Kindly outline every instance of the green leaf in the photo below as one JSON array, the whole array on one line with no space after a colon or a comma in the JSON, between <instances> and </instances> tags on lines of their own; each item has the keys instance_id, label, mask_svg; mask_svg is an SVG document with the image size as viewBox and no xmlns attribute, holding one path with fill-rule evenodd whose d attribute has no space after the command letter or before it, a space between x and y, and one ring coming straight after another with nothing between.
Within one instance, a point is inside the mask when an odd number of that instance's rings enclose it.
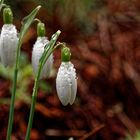
<instances>
[{"instance_id":1,"label":"green leaf","mask_svg":"<svg viewBox=\"0 0 140 140\"><path fill-rule=\"evenodd\" d=\"M61 32L59 29L55 34L52 35L51 39L47 45L46 44L45 49L40 59L40 64L41 62L42 66L44 65L48 58L51 54L55 48L54 47L55 44Z\"/></svg>"},{"instance_id":2,"label":"green leaf","mask_svg":"<svg viewBox=\"0 0 140 140\"><path fill-rule=\"evenodd\" d=\"M3 64L0 63L0 76L4 77L4 78L12 81L13 77L13 72L12 74L13 68L14 67L9 67L5 68Z\"/></svg>"},{"instance_id":3,"label":"green leaf","mask_svg":"<svg viewBox=\"0 0 140 140\"><path fill-rule=\"evenodd\" d=\"M25 34L32 23L33 22L36 15L41 7L42 6L37 6L30 14L23 19L21 30L19 35L19 39L18 46L20 47L22 43L22 40Z\"/></svg>"},{"instance_id":4,"label":"green leaf","mask_svg":"<svg viewBox=\"0 0 140 140\"><path fill-rule=\"evenodd\" d=\"M27 31L30 26L34 20L35 17L41 7L42 6L37 6L30 14L23 19L21 30L19 36L18 45L16 58L16 62L15 69L18 69L19 65L19 62L20 50L22 43L23 38Z\"/></svg>"},{"instance_id":5,"label":"green leaf","mask_svg":"<svg viewBox=\"0 0 140 140\"><path fill-rule=\"evenodd\" d=\"M39 82L39 86L41 90L45 93L51 93L52 91L52 86L48 83L47 82L42 80L42 81Z\"/></svg>"}]
</instances>

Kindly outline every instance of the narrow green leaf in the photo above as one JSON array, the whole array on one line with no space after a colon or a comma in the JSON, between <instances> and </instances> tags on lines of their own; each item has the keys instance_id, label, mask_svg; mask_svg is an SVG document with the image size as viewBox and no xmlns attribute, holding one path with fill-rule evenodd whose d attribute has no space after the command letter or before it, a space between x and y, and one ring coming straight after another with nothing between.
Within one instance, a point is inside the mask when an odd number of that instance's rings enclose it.
<instances>
[{"instance_id":1,"label":"narrow green leaf","mask_svg":"<svg viewBox=\"0 0 140 140\"><path fill-rule=\"evenodd\" d=\"M55 34L53 34L50 41L49 42L45 47L45 49L40 59L40 63L42 63L42 67L43 66L48 58L51 54L54 49L54 46L61 32L59 29Z\"/></svg>"},{"instance_id":2,"label":"narrow green leaf","mask_svg":"<svg viewBox=\"0 0 140 140\"><path fill-rule=\"evenodd\" d=\"M30 14L23 19L21 30L19 36L19 42L18 46L21 46L22 42L22 40L29 27L32 23L33 22L36 15L41 7L42 6L37 6Z\"/></svg>"},{"instance_id":3,"label":"narrow green leaf","mask_svg":"<svg viewBox=\"0 0 140 140\"><path fill-rule=\"evenodd\" d=\"M20 51L20 46L21 48L23 38L27 31L30 26L34 20L36 15L41 7L42 6L37 6L30 14L23 19L21 30L19 35L18 48L17 49L16 62L17 60L15 68L18 68L19 63L18 65L19 61Z\"/></svg>"}]
</instances>

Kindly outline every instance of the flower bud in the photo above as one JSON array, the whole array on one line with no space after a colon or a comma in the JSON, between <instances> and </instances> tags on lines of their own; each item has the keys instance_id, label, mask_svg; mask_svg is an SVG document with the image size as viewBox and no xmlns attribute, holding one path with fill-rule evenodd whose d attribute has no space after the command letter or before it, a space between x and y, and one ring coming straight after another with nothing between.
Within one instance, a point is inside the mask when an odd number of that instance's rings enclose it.
<instances>
[{"instance_id":1,"label":"flower bud","mask_svg":"<svg viewBox=\"0 0 140 140\"><path fill-rule=\"evenodd\" d=\"M69 62L71 57L71 53L69 48L65 46L65 47L62 48L61 58L63 62Z\"/></svg>"},{"instance_id":2,"label":"flower bud","mask_svg":"<svg viewBox=\"0 0 140 140\"><path fill-rule=\"evenodd\" d=\"M46 30L45 29L45 24L41 22L40 21L37 25L37 35L41 37L44 37L45 35Z\"/></svg>"},{"instance_id":3,"label":"flower bud","mask_svg":"<svg viewBox=\"0 0 140 140\"><path fill-rule=\"evenodd\" d=\"M5 24L12 24L13 22L13 14L10 8L6 7L8 8L4 8L3 13L3 20Z\"/></svg>"},{"instance_id":4,"label":"flower bud","mask_svg":"<svg viewBox=\"0 0 140 140\"><path fill-rule=\"evenodd\" d=\"M71 105L73 104L76 97L77 87L77 81L75 69L73 65L70 61L66 61L62 61L60 67L57 74L56 83L56 87L58 96L62 104L65 106L69 104ZM62 53L67 53L65 52L69 53L70 55L69 51L70 52L67 48L68 52L66 51L66 47L65 46L62 50ZM68 59L63 57L62 58L62 60L65 59L64 60L68 60ZM70 58L69 54L68 57L69 58ZM64 54L60 55L63 56L63 55Z\"/></svg>"},{"instance_id":5,"label":"flower bud","mask_svg":"<svg viewBox=\"0 0 140 140\"><path fill-rule=\"evenodd\" d=\"M11 66L15 63L16 57L16 50L18 46L17 47L18 43L18 40L16 27L12 24L4 24L1 31L0 40L0 53L1 61L4 65L5 66Z\"/></svg>"},{"instance_id":6,"label":"flower bud","mask_svg":"<svg viewBox=\"0 0 140 140\"><path fill-rule=\"evenodd\" d=\"M45 45L49 43L48 39L46 38L48 37L38 37L37 40L34 45L32 53L32 63L33 69L35 74L37 74L38 67L39 63L39 61L44 51L44 49ZM45 78L50 76L50 74L53 64L53 55L51 54L44 65L42 70L41 72L40 79Z\"/></svg>"}]
</instances>

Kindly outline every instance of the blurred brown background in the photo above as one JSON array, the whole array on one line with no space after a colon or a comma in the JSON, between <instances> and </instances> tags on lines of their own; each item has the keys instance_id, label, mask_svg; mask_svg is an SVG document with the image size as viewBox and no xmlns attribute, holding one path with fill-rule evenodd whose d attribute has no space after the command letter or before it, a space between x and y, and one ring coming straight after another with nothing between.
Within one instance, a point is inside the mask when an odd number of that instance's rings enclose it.
<instances>
[{"instance_id":1,"label":"blurred brown background","mask_svg":"<svg viewBox=\"0 0 140 140\"><path fill-rule=\"evenodd\" d=\"M78 83L78 89L76 101L72 106L63 107L58 99L55 87L56 72L60 64L60 49L57 49L54 53L54 67L51 78L42 80L40 83L36 108L31 136L31 140L65 140L71 137L75 139L82 140L140 140L140 64L140 8L140 0L56 0L5 0L5 3L10 5L14 14L14 23L20 32L21 22L22 18L29 14L37 5L43 5L37 17L45 23L47 32L46 35L50 39L51 35L58 30L62 31L61 35L58 40L62 42L66 42L72 52L72 61L77 71ZM24 39L22 47L21 62L20 70L18 80L15 108L15 115L12 140L24 140L27 124L29 114L31 95L34 82L34 78L31 65L31 57L32 47L36 39L36 22L30 28ZM12 77L13 69L11 68L5 69L0 63L0 140L4 140L6 133L8 117L10 95L11 93ZM0 22L0 27L2 27L3 23L1 13Z\"/></svg>"}]
</instances>

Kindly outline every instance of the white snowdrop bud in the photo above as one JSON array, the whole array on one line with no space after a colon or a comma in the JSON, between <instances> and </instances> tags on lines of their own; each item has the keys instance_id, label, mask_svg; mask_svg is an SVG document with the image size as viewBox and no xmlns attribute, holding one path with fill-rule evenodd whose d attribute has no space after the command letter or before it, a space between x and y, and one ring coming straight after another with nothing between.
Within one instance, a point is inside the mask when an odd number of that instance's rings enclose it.
<instances>
[{"instance_id":1,"label":"white snowdrop bud","mask_svg":"<svg viewBox=\"0 0 140 140\"><path fill-rule=\"evenodd\" d=\"M46 38L48 37L38 37L33 47L32 56L32 63L33 69L35 74L37 74L38 66L39 65L39 61L44 51L44 49L45 45L49 43L48 39ZM50 76L50 74L53 64L53 54L51 54L44 65L42 70L41 72L40 79L45 78Z\"/></svg>"},{"instance_id":2,"label":"white snowdrop bud","mask_svg":"<svg viewBox=\"0 0 140 140\"><path fill-rule=\"evenodd\" d=\"M70 103L71 106L74 102L76 96L77 88L77 82L75 69L72 63L70 62L62 62L57 74L56 83L56 87L58 96L61 102L64 106L68 105Z\"/></svg>"},{"instance_id":3,"label":"white snowdrop bud","mask_svg":"<svg viewBox=\"0 0 140 140\"><path fill-rule=\"evenodd\" d=\"M15 62L16 56L16 52L18 41L17 32L16 27L12 24L4 24L1 31L0 40L0 53L1 61L4 65L5 66L13 66L13 65Z\"/></svg>"},{"instance_id":4,"label":"white snowdrop bud","mask_svg":"<svg viewBox=\"0 0 140 140\"><path fill-rule=\"evenodd\" d=\"M73 65L69 60L70 58L70 54L71 56L69 48L65 47L62 50L62 62L58 71L56 81L56 87L58 96L62 104L65 106L69 104L71 105L73 104L76 97L77 87L77 81L75 69Z\"/></svg>"}]
</instances>

